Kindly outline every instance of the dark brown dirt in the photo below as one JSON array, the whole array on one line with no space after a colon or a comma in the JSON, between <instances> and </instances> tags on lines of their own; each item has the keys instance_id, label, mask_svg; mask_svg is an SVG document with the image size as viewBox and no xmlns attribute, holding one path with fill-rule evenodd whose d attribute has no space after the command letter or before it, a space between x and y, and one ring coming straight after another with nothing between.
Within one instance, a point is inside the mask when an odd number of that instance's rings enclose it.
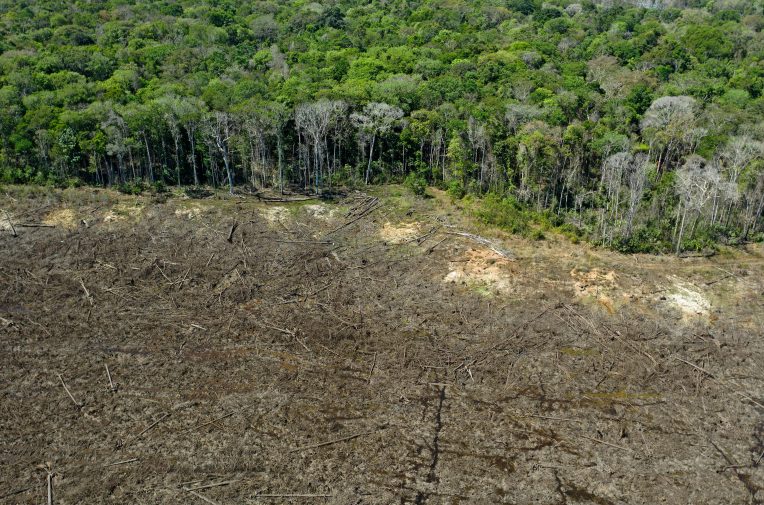
<instances>
[{"instance_id":1,"label":"dark brown dirt","mask_svg":"<svg viewBox=\"0 0 764 505\"><path fill-rule=\"evenodd\" d=\"M48 469L53 472L55 504L94 503L565 504L764 503L764 358L761 250L753 248L706 260L624 256L562 241L526 242L477 225L443 197L419 201L394 188L378 189L379 208L364 194L352 193L337 202L267 203L219 196L206 200L122 196L97 189L60 191L7 188L0 200L19 236L14 237L0 210L0 502L44 504ZM487 236L517 256L516 262L498 258L488 247L450 231L466 231ZM110 390L106 365L117 389Z\"/></svg>"}]
</instances>

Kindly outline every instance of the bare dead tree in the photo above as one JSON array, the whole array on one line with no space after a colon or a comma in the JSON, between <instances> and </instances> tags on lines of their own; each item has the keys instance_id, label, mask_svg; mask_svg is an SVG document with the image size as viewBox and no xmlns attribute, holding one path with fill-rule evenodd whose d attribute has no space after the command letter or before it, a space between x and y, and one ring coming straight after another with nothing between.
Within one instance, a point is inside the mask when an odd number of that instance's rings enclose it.
<instances>
[{"instance_id":1,"label":"bare dead tree","mask_svg":"<svg viewBox=\"0 0 764 505\"><path fill-rule=\"evenodd\" d=\"M606 158L603 162L601 169L600 191L604 191L606 199L606 204L601 213L600 222L600 233L604 240L611 244L613 237L613 230L616 228L619 216L621 191L624 175L632 164L634 160L632 155L628 152L621 151Z\"/></svg>"},{"instance_id":2,"label":"bare dead tree","mask_svg":"<svg viewBox=\"0 0 764 505\"><path fill-rule=\"evenodd\" d=\"M230 142L237 125L236 124L231 113L226 111L215 111L212 115L207 117L205 126L209 137L212 141L222 157L229 186L229 192L233 195L234 187L234 169L231 157Z\"/></svg>"},{"instance_id":3,"label":"bare dead tree","mask_svg":"<svg viewBox=\"0 0 764 505\"><path fill-rule=\"evenodd\" d=\"M333 122L340 116L344 116L347 105L341 101L324 100L299 105L295 111L295 122L298 128L309 142L313 155L313 180L317 191L321 183L321 179L323 175L324 157L326 150L328 131Z\"/></svg>"},{"instance_id":4,"label":"bare dead tree","mask_svg":"<svg viewBox=\"0 0 764 505\"><path fill-rule=\"evenodd\" d=\"M375 102L371 102L366 105L362 112L351 114L351 120L358 129L362 139L368 139L370 146L367 167L365 175L365 183L369 184L371 173L371 168L374 150L375 142L379 136L387 133L397 122L403 115L403 111L399 108L385 103Z\"/></svg>"},{"instance_id":5,"label":"bare dead tree","mask_svg":"<svg viewBox=\"0 0 764 505\"><path fill-rule=\"evenodd\" d=\"M659 172L668 169L673 159L686 153L688 144L692 150L705 133L703 129L696 129L697 117L697 102L690 96L665 96L655 100L645 113L641 123L642 134L650 143L651 152L656 159Z\"/></svg>"},{"instance_id":6,"label":"bare dead tree","mask_svg":"<svg viewBox=\"0 0 764 505\"><path fill-rule=\"evenodd\" d=\"M676 253L681 253L681 246L687 224L688 215L694 217L695 221L694 228L701 217L704 209L713 196L715 187L721 182L717 164L709 163L701 157L696 155L690 155L685 161L682 166L677 172L677 183L676 188L680 201L677 212Z\"/></svg>"},{"instance_id":7,"label":"bare dead tree","mask_svg":"<svg viewBox=\"0 0 764 505\"><path fill-rule=\"evenodd\" d=\"M628 205L625 218L626 222L623 236L627 238L631 237L635 217L645 189L650 162L646 154L638 154L632 158L632 160L627 169L627 175L626 180L629 192Z\"/></svg>"}]
</instances>

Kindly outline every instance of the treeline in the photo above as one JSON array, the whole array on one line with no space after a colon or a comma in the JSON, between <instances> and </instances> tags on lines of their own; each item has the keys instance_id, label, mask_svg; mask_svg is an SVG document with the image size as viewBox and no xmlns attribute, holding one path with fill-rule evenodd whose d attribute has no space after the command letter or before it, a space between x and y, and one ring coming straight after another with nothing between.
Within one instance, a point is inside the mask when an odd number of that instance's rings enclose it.
<instances>
[{"instance_id":1,"label":"treeline","mask_svg":"<svg viewBox=\"0 0 764 505\"><path fill-rule=\"evenodd\" d=\"M589 2L517 0L326 1L244 2L240 0L60 2L44 1L0 2L0 180L7 182L118 185L194 185L272 187L296 186L315 193L339 185L406 181L417 192L429 184L445 187L455 197L489 194L487 219L520 230L518 223L537 218L603 244L629 251L702 249L720 241L737 242L762 238L764 201L764 13L756 2Z\"/></svg>"}]
</instances>

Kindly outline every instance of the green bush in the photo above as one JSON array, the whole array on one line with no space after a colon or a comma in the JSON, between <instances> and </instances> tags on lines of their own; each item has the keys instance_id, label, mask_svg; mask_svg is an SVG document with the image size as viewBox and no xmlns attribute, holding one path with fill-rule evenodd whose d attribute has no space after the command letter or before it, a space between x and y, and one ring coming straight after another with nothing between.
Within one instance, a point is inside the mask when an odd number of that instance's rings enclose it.
<instances>
[{"instance_id":1,"label":"green bush","mask_svg":"<svg viewBox=\"0 0 764 505\"><path fill-rule=\"evenodd\" d=\"M61 189L78 188L82 186L83 184L82 180L78 177L69 177L63 178L55 176L49 174L47 177L47 184L55 187Z\"/></svg>"},{"instance_id":2,"label":"green bush","mask_svg":"<svg viewBox=\"0 0 764 505\"><path fill-rule=\"evenodd\" d=\"M630 253L647 253L670 252L672 248L672 244L664 239L662 231L656 226L647 226L636 229L629 238L619 238L614 241L611 247L619 252Z\"/></svg>"},{"instance_id":3,"label":"green bush","mask_svg":"<svg viewBox=\"0 0 764 505\"><path fill-rule=\"evenodd\" d=\"M464 187L461 181L453 180L448 183L447 189L447 193L454 199L461 199L465 196L466 192Z\"/></svg>"},{"instance_id":4,"label":"green bush","mask_svg":"<svg viewBox=\"0 0 764 505\"><path fill-rule=\"evenodd\" d=\"M83 186L84 184L82 180L78 177L70 177L65 180L65 184L67 188L78 188Z\"/></svg>"},{"instance_id":5,"label":"green bush","mask_svg":"<svg viewBox=\"0 0 764 505\"><path fill-rule=\"evenodd\" d=\"M497 226L515 234L526 234L529 230L529 221L528 217L517 200L512 197L507 197L501 198L497 195L493 194L489 194L479 202L477 209L475 212L476 216L484 223Z\"/></svg>"},{"instance_id":6,"label":"green bush","mask_svg":"<svg viewBox=\"0 0 764 505\"><path fill-rule=\"evenodd\" d=\"M138 181L139 182L128 182L122 183L117 186L117 191L124 194L131 195L139 195L145 190L144 186L142 182Z\"/></svg>"},{"instance_id":7,"label":"green bush","mask_svg":"<svg viewBox=\"0 0 764 505\"><path fill-rule=\"evenodd\" d=\"M567 238L573 243L578 243L583 236L584 236L584 232L577 226L571 223L564 223L559 226L555 229L560 233Z\"/></svg>"},{"instance_id":8,"label":"green bush","mask_svg":"<svg viewBox=\"0 0 764 505\"><path fill-rule=\"evenodd\" d=\"M0 181L9 184L22 184L30 182L37 172L31 167L19 168L21 167L4 167L0 169Z\"/></svg>"},{"instance_id":9,"label":"green bush","mask_svg":"<svg viewBox=\"0 0 764 505\"><path fill-rule=\"evenodd\" d=\"M681 251L689 251L693 252L712 251L716 250L716 245L721 237L716 233L714 229L704 228L700 228L690 237L688 237L682 241L681 247Z\"/></svg>"},{"instance_id":10,"label":"green bush","mask_svg":"<svg viewBox=\"0 0 764 505\"><path fill-rule=\"evenodd\" d=\"M412 172L406 178L404 182L405 186L409 188L415 195L420 196L424 196L426 191L427 183L426 179L422 175Z\"/></svg>"}]
</instances>

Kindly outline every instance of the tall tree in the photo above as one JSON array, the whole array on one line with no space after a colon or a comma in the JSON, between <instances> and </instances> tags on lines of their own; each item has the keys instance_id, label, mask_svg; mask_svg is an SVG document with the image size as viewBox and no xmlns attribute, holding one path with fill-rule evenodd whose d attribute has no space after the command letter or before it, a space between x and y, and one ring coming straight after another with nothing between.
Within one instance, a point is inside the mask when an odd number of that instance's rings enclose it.
<instances>
[{"instance_id":1,"label":"tall tree","mask_svg":"<svg viewBox=\"0 0 764 505\"><path fill-rule=\"evenodd\" d=\"M381 102L371 102L366 105L362 112L352 114L351 119L358 129L362 139L368 141L369 147L368 161L364 179L366 184L370 184L371 170L375 144L378 137L385 134L390 131L393 127L403 116L403 112L400 108Z\"/></svg>"}]
</instances>

